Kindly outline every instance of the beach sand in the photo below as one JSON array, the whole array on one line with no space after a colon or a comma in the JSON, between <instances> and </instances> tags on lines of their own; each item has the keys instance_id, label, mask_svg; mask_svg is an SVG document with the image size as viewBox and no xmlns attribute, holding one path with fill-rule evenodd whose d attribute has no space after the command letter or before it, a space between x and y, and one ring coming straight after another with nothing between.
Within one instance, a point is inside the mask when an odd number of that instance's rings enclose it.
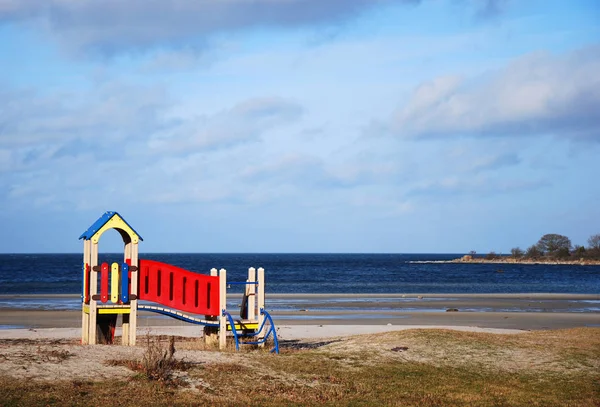
<instances>
[{"instance_id":1,"label":"beach sand","mask_svg":"<svg viewBox=\"0 0 600 407\"><path fill-rule=\"evenodd\" d=\"M271 300L273 306L289 303L294 305L288 309L273 311L272 315L282 334L294 339L318 337L328 337L413 328L434 328L438 327L476 330L514 330L521 331L600 326L600 312L568 312L588 303L597 308L600 295L565 294L395 294L274 294L267 297L267 309ZM0 315L0 338L41 338L45 335L55 338L80 336L81 312L76 310L49 310L2 308ZM202 334L202 327L141 311L137 329L181 336L197 336ZM5 296L1 297L5 303L11 299L36 298L41 296ZM76 300L76 295L59 297Z\"/></svg>"}]
</instances>

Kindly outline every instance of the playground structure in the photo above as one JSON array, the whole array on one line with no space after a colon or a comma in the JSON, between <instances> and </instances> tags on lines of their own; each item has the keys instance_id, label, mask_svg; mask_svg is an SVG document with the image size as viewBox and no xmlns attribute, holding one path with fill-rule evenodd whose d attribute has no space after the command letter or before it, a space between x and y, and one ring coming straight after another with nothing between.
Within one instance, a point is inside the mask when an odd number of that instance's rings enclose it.
<instances>
[{"instance_id":1,"label":"playground structure","mask_svg":"<svg viewBox=\"0 0 600 407\"><path fill-rule=\"evenodd\" d=\"M113 343L118 316L122 315L122 345L135 346L138 311L156 312L188 323L203 325L205 342L218 342L220 350L225 348L227 333L231 331L237 350L241 344L263 345L272 333L275 347L273 351L278 352L278 341L271 316L265 309L264 268L249 268L247 281L227 283L226 269L210 269L210 275L196 273L168 264L150 260L139 260L138 243L144 239L116 212L106 212L80 236L84 243L83 257L82 312L82 333L81 340L83 344ZM98 264L98 243L103 233L113 228L121 235L124 245L124 258L122 263ZM227 286L239 284L245 286L240 309L240 316L236 319L227 310ZM240 342L240 337L253 337L253 341Z\"/></svg>"}]
</instances>

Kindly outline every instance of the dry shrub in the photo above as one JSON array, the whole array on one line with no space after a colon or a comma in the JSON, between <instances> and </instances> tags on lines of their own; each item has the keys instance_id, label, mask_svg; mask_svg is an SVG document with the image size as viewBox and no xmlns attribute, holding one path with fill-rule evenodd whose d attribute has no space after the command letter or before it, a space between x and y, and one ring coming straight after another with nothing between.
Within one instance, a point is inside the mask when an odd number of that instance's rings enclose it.
<instances>
[{"instance_id":1,"label":"dry shrub","mask_svg":"<svg viewBox=\"0 0 600 407\"><path fill-rule=\"evenodd\" d=\"M158 339L151 339L148 335L146 338L146 348L140 364L141 366L141 371L145 374L148 379L157 381L166 382L171 379L175 362L174 355L175 351L174 344L174 338L171 336L168 349L164 349Z\"/></svg>"},{"instance_id":2,"label":"dry shrub","mask_svg":"<svg viewBox=\"0 0 600 407\"><path fill-rule=\"evenodd\" d=\"M110 366L124 366L134 371L142 373L146 379L159 382L167 385L174 386L181 384L173 380L173 375L174 371L184 371L189 369L191 364L185 361L174 358L175 350L175 336L169 337L169 346L165 349L160 339L147 335L146 338L144 354L140 360L110 360L106 362Z\"/></svg>"}]
</instances>

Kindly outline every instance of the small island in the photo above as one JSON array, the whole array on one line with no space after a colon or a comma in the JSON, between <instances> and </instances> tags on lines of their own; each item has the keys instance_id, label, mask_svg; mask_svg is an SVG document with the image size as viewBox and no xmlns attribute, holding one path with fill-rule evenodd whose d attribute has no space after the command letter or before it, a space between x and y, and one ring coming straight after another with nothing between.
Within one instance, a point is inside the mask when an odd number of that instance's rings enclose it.
<instances>
[{"instance_id":1,"label":"small island","mask_svg":"<svg viewBox=\"0 0 600 407\"><path fill-rule=\"evenodd\" d=\"M502 264L506 263L511 264L547 264L570 265L600 265L600 234L593 235L587 240L588 246L586 247L578 245L573 246L570 239L565 236L557 234L546 234L540 238L538 242L524 251L518 247L512 248L510 254L504 255L492 252L482 256L478 256L476 252L472 251L468 254L456 259L449 261L455 263L481 263Z\"/></svg>"}]
</instances>

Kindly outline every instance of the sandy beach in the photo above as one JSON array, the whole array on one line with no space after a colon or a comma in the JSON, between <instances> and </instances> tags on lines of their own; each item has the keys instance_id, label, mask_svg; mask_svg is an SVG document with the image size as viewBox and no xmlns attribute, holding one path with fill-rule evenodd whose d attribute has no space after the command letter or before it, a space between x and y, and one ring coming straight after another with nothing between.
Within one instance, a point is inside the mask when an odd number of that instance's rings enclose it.
<instances>
[{"instance_id":1,"label":"sandy beach","mask_svg":"<svg viewBox=\"0 0 600 407\"><path fill-rule=\"evenodd\" d=\"M291 294L274 294L267 297L267 307L271 309L276 324L295 338L319 336L324 337L362 333L375 333L381 329L392 330L420 327L456 327L460 329L539 330L600 326L600 314L597 310L600 303L600 295L586 294L481 294L475 295L445 294ZM81 313L77 310L22 309L5 307L0 310L0 338L39 337L48 329L54 329L53 337L60 331L67 337L79 336L73 332L81 325ZM196 336L203 328L147 312L140 312L139 329L150 329L185 336ZM50 297L32 295L9 296L5 295L0 297L4 304L27 299L37 300ZM69 299L77 307L79 297L75 295L51 296L51 298ZM68 330L55 330L61 328L72 328Z\"/></svg>"}]
</instances>

